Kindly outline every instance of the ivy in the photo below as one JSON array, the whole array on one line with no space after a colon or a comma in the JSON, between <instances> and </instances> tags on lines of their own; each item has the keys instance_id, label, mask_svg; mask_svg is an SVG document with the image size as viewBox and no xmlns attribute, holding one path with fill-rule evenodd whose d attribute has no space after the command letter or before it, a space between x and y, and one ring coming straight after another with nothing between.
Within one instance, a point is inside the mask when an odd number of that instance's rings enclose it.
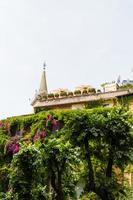
<instances>
[{"instance_id":1,"label":"ivy","mask_svg":"<svg viewBox=\"0 0 133 200\"><path fill-rule=\"evenodd\" d=\"M90 199L92 198L105 200L130 199L131 194L129 186L124 179L124 169L128 170L128 173L132 172L133 150L133 135L132 131L133 119L132 113L129 112L127 108L122 107L106 108L100 107L100 108L77 110L45 111L31 115L26 116L9 118L0 122L0 199L4 200L39 199L55 200L82 199Z\"/></svg>"}]
</instances>

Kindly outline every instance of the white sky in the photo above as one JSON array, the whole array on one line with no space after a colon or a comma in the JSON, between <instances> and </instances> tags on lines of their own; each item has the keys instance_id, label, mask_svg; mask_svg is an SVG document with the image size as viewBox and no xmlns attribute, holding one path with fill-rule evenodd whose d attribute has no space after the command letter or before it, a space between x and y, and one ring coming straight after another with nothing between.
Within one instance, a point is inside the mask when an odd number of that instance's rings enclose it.
<instances>
[{"instance_id":1,"label":"white sky","mask_svg":"<svg viewBox=\"0 0 133 200\"><path fill-rule=\"evenodd\" d=\"M48 88L51 90L61 87L73 88L82 84L90 84L96 87L102 83L108 81L112 81L117 79L118 75L121 75L123 79L129 78L133 78L133 74L131 70L133 67L133 0L0 0L0 95L0 118L32 112L32 108L28 99L33 97L36 89L38 89L41 75L43 62L47 61L47 74Z\"/></svg>"}]
</instances>

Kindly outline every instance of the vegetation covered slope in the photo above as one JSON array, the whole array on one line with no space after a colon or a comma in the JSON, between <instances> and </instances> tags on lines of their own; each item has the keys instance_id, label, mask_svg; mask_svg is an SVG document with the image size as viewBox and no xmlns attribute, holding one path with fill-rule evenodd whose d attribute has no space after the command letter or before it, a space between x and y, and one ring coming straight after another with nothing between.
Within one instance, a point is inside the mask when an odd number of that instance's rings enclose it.
<instances>
[{"instance_id":1,"label":"vegetation covered slope","mask_svg":"<svg viewBox=\"0 0 133 200\"><path fill-rule=\"evenodd\" d=\"M130 199L128 181L126 182L124 178L124 171L131 162L132 160L133 141L132 124L133 118L131 113L127 110L118 106L117 108L84 110L52 111L43 112L33 115L21 117L14 117L0 122L0 199L5 200L46 200L93 199L111 200L124 199Z\"/></svg>"}]
</instances>

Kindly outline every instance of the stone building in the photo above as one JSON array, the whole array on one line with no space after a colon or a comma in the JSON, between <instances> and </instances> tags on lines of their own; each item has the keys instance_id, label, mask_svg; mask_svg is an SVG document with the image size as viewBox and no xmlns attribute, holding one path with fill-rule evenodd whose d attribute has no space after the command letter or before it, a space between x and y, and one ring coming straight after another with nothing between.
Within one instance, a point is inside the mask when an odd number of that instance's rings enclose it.
<instances>
[{"instance_id":1,"label":"stone building","mask_svg":"<svg viewBox=\"0 0 133 200\"><path fill-rule=\"evenodd\" d=\"M76 88L75 92L71 92L67 89L64 89L60 88L56 90L49 94L47 88L46 73L45 68L42 74L42 76L38 93L35 96L32 102L32 106L33 106L35 112L42 110L57 109L79 109L86 108L84 107L90 108L98 106L111 107L118 104L124 104L129 106L132 111L133 111L133 88L127 89L119 89L113 82L112 84L107 86L107 90L103 92L96 92L93 87L89 86L90 85L84 86L84 85L77 87ZM127 177L129 181L130 185L133 185L133 175L128 173L125 173L125 177ZM60 95L63 94L65 95Z\"/></svg>"},{"instance_id":2,"label":"stone building","mask_svg":"<svg viewBox=\"0 0 133 200\"><path fill-rule=\"evenodd\" d=\"M110 83L104 84L103 89L104 92L108 92L117 91L118 89L118 84L114 82L115 83Z\"/></svg>"},{"instance_id":3,"label":"stone building","mask_svg":"<svg viewBox=\"0 0 133 200\"><path fill-rule=\"evenodd\" d=\"M52 93L48 93L47 87L46 74L45 68L44 68L41 79L39 91L38 91L33 100L31 105L33 106L35 112L39 111L39 110L60 109L79 109L87 107L88 108L95 107L100 105L105 107L108 106L110 107L116 105L117 103L124 104L128 104L132 111L133 111L133 88L127 89L119 89L116 84L110 85L106 89L105 91L101 92L96 92L96 90L90 86L89 85L85 86L84 85L76 88L77 89L73 92L69 91L68 89L64 89L60 88L56 90L55 89Z\"/></svg>"}]
</instances>

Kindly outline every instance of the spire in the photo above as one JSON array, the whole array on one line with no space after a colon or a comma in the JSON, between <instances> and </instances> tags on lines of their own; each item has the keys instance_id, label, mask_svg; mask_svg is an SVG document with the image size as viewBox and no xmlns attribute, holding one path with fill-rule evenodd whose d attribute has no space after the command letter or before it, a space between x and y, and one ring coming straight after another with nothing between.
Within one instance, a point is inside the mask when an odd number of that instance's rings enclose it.
<instances>
[{"instance_id":1,"label":"spire","mask_svg":"<svg viewBox=\"0 0 133 200\"><path fill-rule=\"evenodd\" d=\"M42 76L41 79L39 91L39 94L42 94L43 93L47 95L48 91L47 92L47 87L46 74L46 70L45 72L46 68L46 63L44 63Z\"/></svg>"}]
</instances>

